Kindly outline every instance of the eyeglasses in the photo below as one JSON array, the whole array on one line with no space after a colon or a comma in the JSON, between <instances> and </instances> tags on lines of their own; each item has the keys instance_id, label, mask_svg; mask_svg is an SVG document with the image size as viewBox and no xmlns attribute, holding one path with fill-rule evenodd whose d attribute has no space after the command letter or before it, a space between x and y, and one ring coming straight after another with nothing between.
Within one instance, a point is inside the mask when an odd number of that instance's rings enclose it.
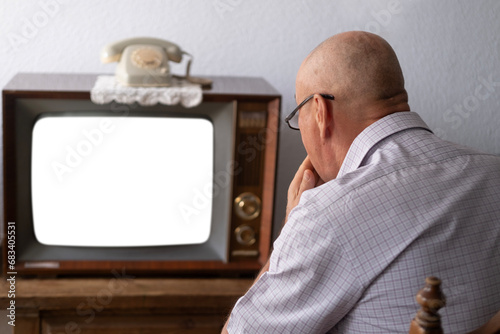
<instances>
[{"instance_id":1,"label":"eyeglasses","mask_svg":"<svg viewBox=\"0 0 500 334\"><path fill-rule=\"evenodd\" d=\"M313 98L315 94L312 94L306 98L285 118L285 121L291 129L298 130L300 130L299 127L298 121L299 117L293 117L296 115L300 108L304 106L309 100ZM326 99L333 100L334 100L334 96L329 94L318 94L321 96Z\"/></svg>"}]
</instances>

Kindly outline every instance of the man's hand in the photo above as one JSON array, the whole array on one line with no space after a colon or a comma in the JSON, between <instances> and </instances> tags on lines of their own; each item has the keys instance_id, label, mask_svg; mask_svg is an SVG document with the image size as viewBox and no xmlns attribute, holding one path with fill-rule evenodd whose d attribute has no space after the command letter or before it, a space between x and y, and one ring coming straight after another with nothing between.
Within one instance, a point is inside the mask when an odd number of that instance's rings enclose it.
<instances>
[{"instance_id":1,"label":"man's hand","mask_svg":"<svg viewBox=\"0 0 500 334\"><path fill-rule=\"evenodd\" d=\"M308 156L307 156L299 168L294 177L289 187L288 192L288 196L286 212L286 218L285 223L288 219L288 216L290 212L299 202L302 193L306 190L311 189L315 187L324 183L318 175L313 166Z\"/></svg>"}]
</instances>

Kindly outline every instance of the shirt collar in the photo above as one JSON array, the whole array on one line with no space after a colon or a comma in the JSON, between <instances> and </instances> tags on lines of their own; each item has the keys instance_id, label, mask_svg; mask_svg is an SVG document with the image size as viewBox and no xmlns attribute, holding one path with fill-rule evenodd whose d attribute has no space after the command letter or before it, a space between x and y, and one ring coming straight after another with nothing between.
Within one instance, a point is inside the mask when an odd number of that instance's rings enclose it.
<instances>
[{"instance_id":1,"label":"shirt collar","mask_svg":"<svg viewBox=\"0 0 500 334\"><path fill-rule=\"evenodd\" d=\"M355 138L348 151L337 176L338 178L346 174L359 168L362 162L372 147L382 140L398 132L413 128L421 128L432 132L416 112L397 112L386 116L372 124L365 129Z\"/></svg>"}]
</instances>

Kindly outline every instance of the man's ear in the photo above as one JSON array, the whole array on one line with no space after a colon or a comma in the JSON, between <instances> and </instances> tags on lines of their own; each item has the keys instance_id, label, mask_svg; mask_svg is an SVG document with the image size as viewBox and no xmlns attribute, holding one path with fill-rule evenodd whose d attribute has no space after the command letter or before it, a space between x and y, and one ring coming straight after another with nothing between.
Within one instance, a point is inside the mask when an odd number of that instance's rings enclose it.
<instances>
[{"instance_id":1,"label":"man's ear","mask_svg":"<svg viewBox=\"0 0 500 334\"><path fill-rule=\"evenodd\" d=\"M316 114L316 121L319 131L321 138L328 138L331 136L333 127L333 116L332 111L331 104L327 103L326 99L317 93L314 97L314 102Z\"/></svg>"}]
</instances>

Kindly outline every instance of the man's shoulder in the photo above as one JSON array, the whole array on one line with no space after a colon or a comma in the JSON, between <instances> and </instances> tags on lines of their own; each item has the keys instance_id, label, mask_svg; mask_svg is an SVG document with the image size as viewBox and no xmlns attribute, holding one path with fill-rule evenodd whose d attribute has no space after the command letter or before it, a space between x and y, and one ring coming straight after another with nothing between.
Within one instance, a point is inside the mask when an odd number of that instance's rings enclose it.
<instances>
[{"instance_id":1,"label":"man's shoulder","mask_svg":"<svg viewBox=\"0 0 500 334\"><path fill-rule=\"evenodd\" d=\"M489 195L488 201L500 203L500 157L478 151L452 143L430 138L428 142L419 143L421 146L414 147L415 151L408 155L397 151L407 151L409 146L394 144L384 146L372 153L367 163L353 171L313 189L304 192L301 199L300 206L316 219L323 219L334 227L338 225L343 229L357 221L364 225L371 220L378 221L389 214L404 214L411 211L415 213L428 210L426 206L437 205L428 199L439 194L453 202L468 196L476 198L479 191L486 191L483 197L496 192L497 197ZM398 218L393 217L394 225ZM467 188L462 187L463 184L468 184ZM387 220L385 224L390 224Z\"/></svg>"}]
</instances>

